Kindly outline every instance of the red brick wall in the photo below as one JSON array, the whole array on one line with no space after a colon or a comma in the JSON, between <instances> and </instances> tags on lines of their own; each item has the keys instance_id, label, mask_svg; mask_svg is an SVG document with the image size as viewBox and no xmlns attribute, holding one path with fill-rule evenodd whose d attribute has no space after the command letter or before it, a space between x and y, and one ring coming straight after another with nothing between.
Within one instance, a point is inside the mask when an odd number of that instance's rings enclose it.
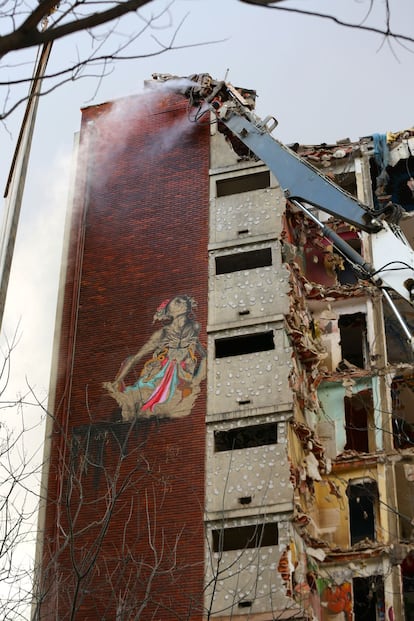
<instances>
[{"instance_id":1,"label":"red brick wall","mask_svg":"<svg viewBox=\"0 0 414 621\"><path fill-rule=\"evenodd\" d=\"M52 441L46 525L44 581L51 587L40 618L75 619L115 619L116 602L124 601L123 617L127 621L136 618L139 604L145 603L145 611L139 619L197 619L201 617L203 574L204 439L205 383L190 415L180 419L153 418L132 424L121 422L118 405L103 388L101 383L113 380L122 360L137 351L154 332L153 316L161 301L178 294L188 294L198 301L196 316L201 325L201 343L206 344L209 138L208 126L188 122L186 101L172 95L155 99L152 95L122 100L121 105L107 104L83 110L76 198L66 282L56 393L55 424ZM126 596L131 597L132 607L127 607ZM74 617L69 612L76 601Z\"/></svg>"}]
</instances>

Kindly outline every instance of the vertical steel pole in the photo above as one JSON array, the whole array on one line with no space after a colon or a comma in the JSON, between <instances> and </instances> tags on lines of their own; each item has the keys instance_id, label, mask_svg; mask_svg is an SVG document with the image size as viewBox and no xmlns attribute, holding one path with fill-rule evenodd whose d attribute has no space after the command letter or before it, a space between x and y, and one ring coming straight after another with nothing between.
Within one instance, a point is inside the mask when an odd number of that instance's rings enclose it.
<instances>
[{"instance_id":1,"label":"vertical steel pole","mask_svg":"<svg viewBox=\"0 0 414 621\"><path fill-rule=\"evenodd\" d=\"M13 255L25 184L34 129L41 86L46 69L51 49L53 43L46 43L42 47L35 66L25 112L16 145L4 194L5 201L2 227L0 233L0 328L2 323Z\"/></svg>"}]
</instances>

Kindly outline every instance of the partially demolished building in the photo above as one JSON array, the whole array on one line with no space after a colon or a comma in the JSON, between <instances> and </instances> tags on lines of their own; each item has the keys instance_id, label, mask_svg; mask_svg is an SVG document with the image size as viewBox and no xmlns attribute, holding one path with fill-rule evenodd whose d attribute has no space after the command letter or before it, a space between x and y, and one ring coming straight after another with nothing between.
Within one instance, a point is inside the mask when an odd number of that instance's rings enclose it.
<instances>
[{"instance_id":1,"label":"partially demolished building","mask_svg":"<svg viewBox=\"0 0 414 621\"><path fill-rule=\"evenodd\" d=\"M73 215L70 221L58 317L48 442L47 501L42 518L41 571L36 609L39 619L196 620L269 621L277 619L368 621L414 619L414 364L411 344L375 285L357 279L351 267L310 221L287 201L276 177L251 153L237 154L223 126L195 114L180 97L166 92L83 110ZM413 240L410 213L414 208L414 132L313 146L292 145L292 149L366 204L381 205L392 199L406 210L401 223L409 240ZM354 227L320 213L336 232L369 260L371 238ZM414 318L410 303L394 301L414 330Z\"/></svg>"}]
</instances>

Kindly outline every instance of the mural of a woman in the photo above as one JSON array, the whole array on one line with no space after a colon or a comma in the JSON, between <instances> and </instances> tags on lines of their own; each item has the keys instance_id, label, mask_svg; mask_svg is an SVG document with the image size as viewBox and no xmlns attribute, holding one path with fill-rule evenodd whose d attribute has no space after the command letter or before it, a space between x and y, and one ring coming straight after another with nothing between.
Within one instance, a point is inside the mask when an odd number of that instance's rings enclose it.
<instances>
[{"instance_id":1,"label":"mural of a woman","mask_svg":"<svg viewBox=\"0 0 414 621\"><path fill-rule=\"evenodd\" d=\"M124 360L113 382L104 382L104 386L121 407L123 420L131 420L137 416L144 417L157 416L177 418L189 415L200 390L200 382L206 377L206 353L199 340L200 324L192 318L196 304L195 300L187 295L177 295L162 302L154 315L154 320L166 323L162 328L154 332L148 341L133 355ZM124 379L140 361L149 354L153 355L145 362L137 381L131 385L126 385Z\"/></svg>"}]
</instances>

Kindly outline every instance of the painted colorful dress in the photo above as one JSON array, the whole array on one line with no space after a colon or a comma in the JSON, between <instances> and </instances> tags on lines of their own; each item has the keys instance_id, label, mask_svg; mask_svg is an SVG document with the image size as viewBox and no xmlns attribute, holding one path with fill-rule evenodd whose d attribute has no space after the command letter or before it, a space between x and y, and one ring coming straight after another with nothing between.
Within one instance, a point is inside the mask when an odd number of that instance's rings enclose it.
<instances>
[{"instance_id":1,"label":"painted colorful dress","mask_svg":"<svg viewBox=\"0 0 414 621\"><path fill-rule=\"evenodd\" d=\"M146 361L138 379L133 385L126 385L123 380L114 385L104 384L121 407L124 420L129 420L137 415L144 416L162 416L174 418L183 417L189 414L200 391L200 382L204 379L206 372L205 353L198 340L199 324L189 319L182 328L178 328L173 325L165 326L156 334L158 345L151 358ZM131 358L127 358L122 364L118 375L123 375L122 370L130 364Z\"/></svg>"}]
</instances>

